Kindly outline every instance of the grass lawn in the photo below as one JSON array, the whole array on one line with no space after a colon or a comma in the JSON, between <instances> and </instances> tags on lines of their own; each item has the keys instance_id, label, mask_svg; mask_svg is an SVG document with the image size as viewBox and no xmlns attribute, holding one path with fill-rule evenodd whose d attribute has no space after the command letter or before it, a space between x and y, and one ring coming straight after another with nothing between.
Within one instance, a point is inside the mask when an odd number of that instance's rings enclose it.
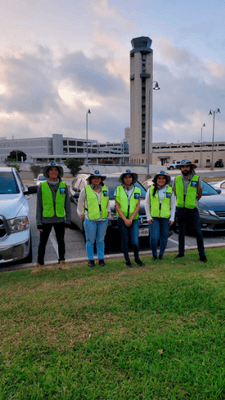
<instances>
[{"instance_id":1,"label":"grass lawn","mask_svg":"<svg viewBox=\"0 0 225 400\"><path fill-rule=\"evenodd\" d=\"M153 262L150 257L143 259L147 267L127 269L122 260L108 262L106 267L89 268L85 265L73 267L70 271L48 270L39 275L31 275L30 270L0 274L1 327L0 332L1 341L0 350L0 400L19 399L67 399L132 400L185 399L202 400L206 399L219 400L225 399L225 253L224 249L207 250L208 264L200 263L196 250L188 252L183 259L174 260L174 254L165 255L165 259Z\"/></svg>"}]
</instances>

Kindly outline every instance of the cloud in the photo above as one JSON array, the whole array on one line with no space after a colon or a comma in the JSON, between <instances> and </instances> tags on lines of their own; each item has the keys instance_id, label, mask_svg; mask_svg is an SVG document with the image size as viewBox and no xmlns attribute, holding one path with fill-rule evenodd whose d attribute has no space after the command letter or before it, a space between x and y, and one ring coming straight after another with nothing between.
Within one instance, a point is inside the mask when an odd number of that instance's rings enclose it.
<instances>
[{"instance_id":1,"label":"cloud","mask_svg":"<svg viewBox=\"0 0 225 400\"><path fill-rule=\"evenodd\" d=\"M85 56L81 51L66 55L61 61L61 64L59 68L60 73L64 78L69 80L73 86L74 89L80 91L90 92L94 93L103 97L114 96L126 90L126 87L121 77L116 77L111 74L110 73L106 66L108 60L104 58L97 56L93 58L89 58Z\"/></svg>"}]
</instances>

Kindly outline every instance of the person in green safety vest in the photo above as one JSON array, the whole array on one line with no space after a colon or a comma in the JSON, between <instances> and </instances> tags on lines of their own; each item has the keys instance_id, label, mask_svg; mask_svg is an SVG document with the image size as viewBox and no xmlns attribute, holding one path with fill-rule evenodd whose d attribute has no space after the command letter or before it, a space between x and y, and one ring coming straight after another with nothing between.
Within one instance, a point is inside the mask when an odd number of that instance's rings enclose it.
<instances>
[{"instance_id":1,"label":"person in green safety vest","mask_svg":"<svg viewBox=\"0 0 225 400\"><path fill-rule=\"evenodd\" d=\"M145 202L145 207L147 218L149 224L150 236L150 246L152 250L152 260L157 260L157 252L158 244L160 241L159 260L163 259L163 257L167 244L169 233L170 227L174 222L176 204L176 200L173 191L172 187L170 185L170 176L165 173L164 171L160 171L153 179L153 185L151 185L147 191Z\"/></svg>"},{"instance_id":2,"label":"person in green safety vest","mask_svg":"<svg viewBox=\"0 0 225 400\"><path fill-rule=\"evenodd\" d=\"M94 244L96 240L98 261L100 266L105 266L104 255L104 241L108 224L108 217L110 210L108 189L103 182L106 178L96 169L87 179L88 185L83 188L80 193L78 203L77 212L82 221L84 221L84 227L86 239L86 248L88 259L88 267L95 267L94 254Z\"/></svg>"},{"instance_id":3,"label":"person in green safety vest","mask_svg":"<svg viewBox=\"0 0 225 400\"><path fill-rule=\"evenodd\" d=\"M58 245L58 259L59 269L64 270L69 269L65 261L65 239L64 241L65 230L70 226L71 220L70 200L67 185L62 181L63 171L62 167L53 162L44 168L43 173L47 180L41 183L38 188L37 195L36 222L40 234L40 238L38 250L38 258L36 266L32 271L32 273L38 273L43 270L45 250L46 246L52 227L54 228Z\"/></svg>"},{"instance_id":4,"label":"person in green safety vest","mask_svg":"<svg viewBox=\"0 0 225 400\"><path fill-rule=\"evenodd\" d=\"M127 168L126 172L122 173L118 181L123 185L117 186L114 194L115 198L115 206L118 219L117 218L117 223L120 230L121 236L121 245L124 255L126 263L125 263L128 268L131 268L132 266L129 255L128 248L128 238L130 234L130 237L134 252L134 263L141 267L145 266L143 262L139 259L139 212L141 196L141 189L135 186L135 184L138 178L137 174L128 169Z\"/></svg>"},{"instance_id":5,"label":"person in green safety vest","mask_svg":"<svg viewBox=\"0 0 225 400\"><path fill-rule=\"evenodd\" d=\"M202 182L200 177L195 174L196 165L192 164L190 160L182 160L179 166L181 170L181 175L176 176L174 183L174 191L176 196L177 202L177 209L176 213L179 231L178 237L179 243L179 252L176 258L184 257L185 247L185 240L186 226L188 222L194 231L196 236L198 248L200 259L203 262L207 262L205 252L201 227L201 223L197 205L197 201L202 197Z\"/></svg>"}]
</instances>

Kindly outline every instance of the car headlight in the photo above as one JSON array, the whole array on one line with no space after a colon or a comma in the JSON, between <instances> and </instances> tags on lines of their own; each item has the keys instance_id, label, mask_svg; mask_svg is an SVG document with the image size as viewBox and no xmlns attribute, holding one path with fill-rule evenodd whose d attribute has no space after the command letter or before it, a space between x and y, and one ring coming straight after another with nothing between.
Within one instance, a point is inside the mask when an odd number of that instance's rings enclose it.
<instances>
[{"instance_id":1,"label":"car headlight","mask_svg":"<svg viewBox=\"0 0 225 400\"><path fill-rule=\"evenodd\" d=\"M210 214L208 210L204 209L199 209L199 214L202 215L209 215Z\"/></svg>"},{"instance_id":2,"label":"car headlight","mask_svg":"<svg viewBox=\"0 0 225 400\"><path fill-rule=\"evenodd\" d=\"M10 226L11 233L16 233L20 231L23 231L29 228L29 221L27 217L19 217L15 218L8 220L9 228Z\"/></svg>"}]
</instances>

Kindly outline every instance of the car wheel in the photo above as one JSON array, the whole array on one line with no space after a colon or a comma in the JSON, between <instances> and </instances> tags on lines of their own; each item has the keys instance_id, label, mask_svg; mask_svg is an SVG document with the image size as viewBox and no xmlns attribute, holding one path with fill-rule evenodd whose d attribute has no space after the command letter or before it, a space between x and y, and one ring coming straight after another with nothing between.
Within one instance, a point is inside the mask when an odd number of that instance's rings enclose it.
<instances>
[{"instance_id":1,"label":"car wheel","mask_svg":"<svg viewBox=\"0 0 225 400\"><path fill-rule=\"evenodd\" d=\"M170 168L169 166L169 170L172 170L175 169L171 166Z\"/></svg>"},{"instance_id":2,"label":"car wheel","mask_svg":"<svg viewBox=\"0 0 225 400\"><path fill-rule=\"evenodd\" d=\"M25 259L24 258L23 263L32 263L33 258L32 257L32 239L30 235L30 248L29 253Z\"/></svg>"}]
</instances>

